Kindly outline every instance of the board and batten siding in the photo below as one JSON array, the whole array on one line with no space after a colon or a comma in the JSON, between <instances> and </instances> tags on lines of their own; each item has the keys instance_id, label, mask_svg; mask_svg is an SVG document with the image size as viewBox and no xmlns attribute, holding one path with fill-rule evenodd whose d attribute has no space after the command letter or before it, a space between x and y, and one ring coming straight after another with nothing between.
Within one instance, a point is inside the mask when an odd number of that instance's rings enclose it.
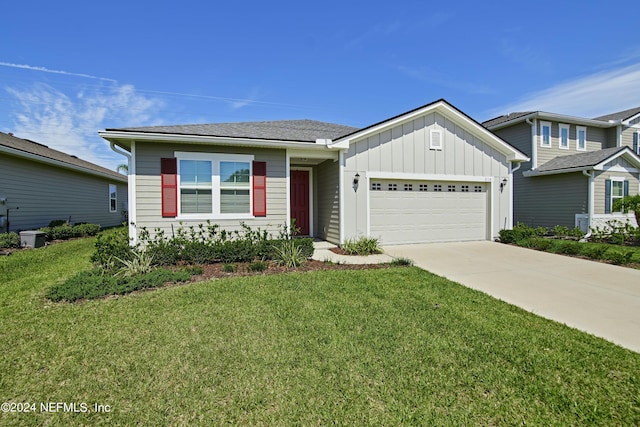
<instances>
[{"instance_id":1,"label":"board and batten siding","mask_svg":"<svg viewBox=\"0 0 640 427\"><path fill-rule=\"evenodd\" d=\"M316 228L314 235L330 242L338 244L340 239L339 210L339 162L332 160L327 160L317 165L314 169L315 177L314 175L315 190L314 188L315 201L314 206L316 210L315 218Z\"/></svg>"},{"instance_id":2,"label":"board and batten siding","mask_svg":"<svg viewBox=\"0 0 640 427\"><path fill-rule=\"evenodd\" d=\"M157 227L170 236L176 231L181 221L183 227L196 226L200 224L206 224L207 216L203 215L202 219L162 218L161 202L160 158L173 158L176 152L186 152L216 154L235 154L254 155L254 161L266 161L267 173L266 181L267 207L267 216L240 220L236 219L211 219L211 224L217 224L228 231L239 230L241 221L253 228L266 229L273 233L277 233L280 226L285 225L287 220L286 185L286 155L285 150L241 147L197 145L145 142L136 142L135 146L136 172L136 204L137 216L135 221L137 228L145 227L152 233Z\"/></svg>"},{"instance_id":3,"label":"board and batten siding","mask_svg":"<svg viewBox=\"0 0 640 427\"><path fill-rule=\"evenodd\" d=\"M518 177L514 190L514 223L521 222L530 226L541 226L550 228L559 225L575 228L575 215L587 213L588 209L587 203L589 179L580 172L532 177L522 177L518 170Z\"/></svg>"},{"instance_id":4,"label":"board and batten siding","mask_svg":"<svg viewBox=\"0 0 640 427\"><path fill-rule=\"evenodd\" d=\"M123 211L127 209L127 183L116 179L104 178L64 168L11 156L0 154L0 169L2 178L0 182L0 196L8 199L10 230L15 232L48 226L51 220L69 220L73 223L84 222L99 224L103 227L117 226L124 222ZM109 184L117 185L117 212L110 212Z\"/></svg>"},{"instance_id":5,"label":"board and batten siding","mask_svg":"<svg viewBox=\"0 0 640 427\"><path fill-rule=\"evenodd\" d=\"M368 185L370 176L380 173L409 174L414 180L428 175L484 178L495 181L496 185L492 185L491 204L496 212L490 213L494 220L493 228L495 233L506 224L509 225L510 204L508 191L497 191L497 183L510 175L507 157L483 141L464 126L437 112L430 112L358 141L353 142L344 156L344 226L345 238L352 238L367 234L368 220ZM442 150L430 149L430 133L432 129L440 130L442 134ZM352 184L356 172L361 176L357 186Z\"/></svg>"}]
</instances>

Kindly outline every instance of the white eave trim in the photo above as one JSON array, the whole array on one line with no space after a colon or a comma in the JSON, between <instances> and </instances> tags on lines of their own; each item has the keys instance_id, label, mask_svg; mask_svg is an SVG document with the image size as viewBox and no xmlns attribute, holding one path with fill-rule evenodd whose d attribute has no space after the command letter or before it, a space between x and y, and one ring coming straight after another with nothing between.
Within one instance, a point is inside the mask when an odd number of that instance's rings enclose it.
<instances>
[{"instance_id":1,"label":"white eave trim","mask_svg":"<svg viewBox=\"0 0 640 427\"><path fill-rule=\"evenodd\" d=\"M19 157L38 162L54 166L79 172L86 174L108 179L125 183L128 181L127 176L123 175L119 177L98 171L88 169L77 165L45 157L13 148L0 145L0 152L3 152L13 156Z\"/></svg>"},{"instance_id":2,"label":"white eave trim","mask_svg":"<svg viewBox=\"0 0 640 427\"><path fill-rule=\"evenodd\" d=\"M505 121L493 126L487 128L491 130L497 130L518 123L527 119L531 119L550 120L550 121L567 123L579 125L584 125L593 127L608 128L614 127L620 124L621 120L609 121L596 120L546 112L538 111L509 120Z\"/></svg>"},{"instance_id":3,"label":"white eave trim","mask_svg":"<svg viewBox=\"0 0 640 427\"><path fill-rule=\"evenodd\" d=\"M99 131L98 134L103 138L111 142L126 141L149 141L171 143L182 143L252 147L269 148L317 150L338 150L343 148L334 144L329 139L325 140L319 140L315 142L282 141L278 140L235 138L229 137L220 137L196 135L169 134L159 133L121 132L123 131Z\"/></svg>"}]
</instances>

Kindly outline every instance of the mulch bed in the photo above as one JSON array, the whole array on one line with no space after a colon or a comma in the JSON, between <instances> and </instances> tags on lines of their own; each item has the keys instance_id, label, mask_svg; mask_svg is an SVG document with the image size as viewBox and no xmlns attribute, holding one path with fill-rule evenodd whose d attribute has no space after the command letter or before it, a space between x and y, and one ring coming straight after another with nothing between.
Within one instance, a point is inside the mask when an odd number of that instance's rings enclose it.
<instances>
[{"instance_id":1,"label":"mulch bed","mask_svg":"<svg viewBox=\"0 0 640 427\"><path fill-rule=\"evenodd\" d=\"M236 272L227 272L223 271L224 264L220 263L201 265L203 272L202 274L193 276L191 281L196 282L220 278L277 274L292 272L304 272L326 270L360 270L389 268L390 264L336 264L313 260L308 260L304 265L293 268L286 268L270 261L266 270L257 272L250 271L249 268L250 263L233 263L236 267Z\"/></svg>"}]
</instances>

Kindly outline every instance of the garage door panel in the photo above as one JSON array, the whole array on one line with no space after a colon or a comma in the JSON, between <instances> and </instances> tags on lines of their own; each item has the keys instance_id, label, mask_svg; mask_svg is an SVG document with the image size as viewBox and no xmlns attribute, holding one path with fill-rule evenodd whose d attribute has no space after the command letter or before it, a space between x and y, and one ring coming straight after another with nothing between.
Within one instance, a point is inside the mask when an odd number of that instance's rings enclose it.
<instances>
[{"instance_id":1,"label":"garage door panel","mask_svg":"<svg viewBox=\"0 0 640 427\"><path fill-rule=\"evenodd\" d=\"M485 240L487 236L487 194L485 185L474 183L439 183L429 182L426 186L423 182L393 181L398 189L394 191L382 190L390 188L389 183L382 183L379 191L370 191L370 231L372 236L380 238L382 244L479 240ZM436 185L445 191L433 191ZM424 187L432 191L415 191ZM402 191L407 187L414 190ZM447 191L451 187L454 191Z\"/></svg>"}]
</instances>

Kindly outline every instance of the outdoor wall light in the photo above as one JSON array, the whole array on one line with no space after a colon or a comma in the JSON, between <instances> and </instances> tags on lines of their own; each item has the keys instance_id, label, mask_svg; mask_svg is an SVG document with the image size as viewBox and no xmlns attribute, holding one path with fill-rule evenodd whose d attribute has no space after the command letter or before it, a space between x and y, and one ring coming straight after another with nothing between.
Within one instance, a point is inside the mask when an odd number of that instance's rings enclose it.
<instances>
[{"instance_id":1,"label":"outdoor wall light","mask_svg":"<svg viewBox=\"0 0 640 427\"><path fill-rule=\"evenodd\" d=\"M505 177L500 184L500 189L501 189L505 188L503 187L506 186L507 183L507 179Z\"/></svg>"},{"instance_id":2,"label":"outdoor wall light","mask_svg":"<svg viewBox=\"0 0 640 427\"><path fill-rule=\"evenodd\" d=\"M356 186L358 185L360 177L359 173L356 173L353 180L353 185Z\"/></svg>"}]
</instances>

